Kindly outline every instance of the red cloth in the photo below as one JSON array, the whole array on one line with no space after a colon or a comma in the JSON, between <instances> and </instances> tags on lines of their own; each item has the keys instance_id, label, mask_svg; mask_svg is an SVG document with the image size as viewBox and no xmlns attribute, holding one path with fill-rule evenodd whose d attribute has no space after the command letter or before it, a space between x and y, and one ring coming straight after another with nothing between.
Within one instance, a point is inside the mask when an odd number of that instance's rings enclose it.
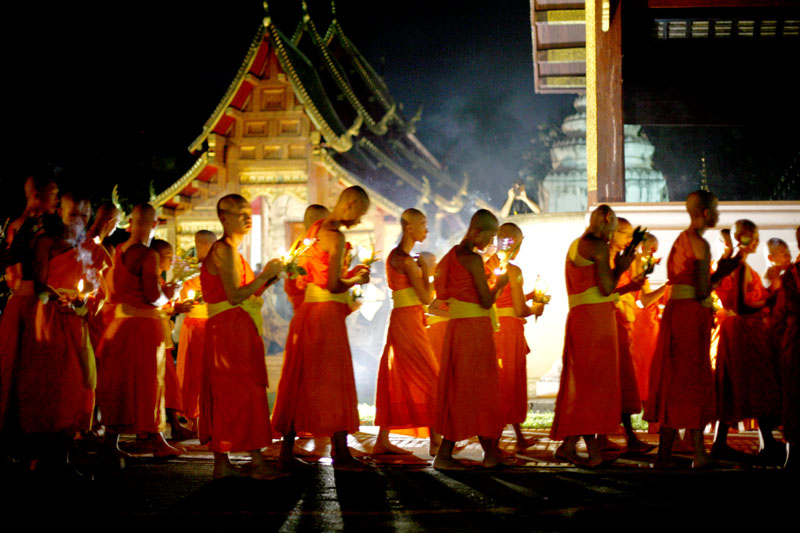
<instances>
[{"instance_id":1,"label":"red cloth","mask_svg":"<svg viewBox=\"0 0 800 533\"><path fill-rule=\"evenodd\" d=\"M426 333L424 309L422 305L394 308L391 313L385 346L380 362L377 380L375 424L382 427L401 428L432 427L434 418L439 365ZM388 284L392 290L400 290L410 288L411 284L407 276L394 270L387 258L386 265Z\"/></svg>"},{"instance_id":2,"label":"red cloth","mask_svg":"<svg viewBox=\"0 0 800 533\"><path fill-rule=\"evenodd\" d=\"M737 315L728 316L721 325L716 367L717 419L730 424L749 418L770 417L777 420L780 412L780 381L778 371L779 359L768 344L768 313L766 309L758 310L749 307L751 303L768 298L768 292L763 286L759 275L745 262L729 278L733 287L728 309ZM745 280L745 271L750 271L751 279L748 284Z\"/></svg>"},{"instance_id":3,"label":"red cloth","mask_svg":"<svg viewBox=\"0 0 800 533\"><path fill-rule=\"evenodd\" d=\"M177 367L177 373L182 395L183 412L186 417L194 419L199 418L199 401L202 385L205 332L207 318L200 318L185 316L181 326L178 346ZM194 290L196 294L202 293L202 286L198 275L185 283L181 294L188 293L188 290Z\"/></svg>"},{"instance_id":4,"label":"red cloth","mask_svg":"<svg viewBox=\"0 0 800 533\"><path fill-rule=\"evenodd\" d=\"M660 311L659 306L663 298L643 309L638 310L633 326L633 332L631 336L631 353L633 360L640 397L643 403L647 400L649 393L649 378L650 370L657 343L660 326Z\"/></svg>"},{"instance_id":5,"label":"red cloth","mask_svg":"<svg viewBox=\"0 0 800 533\"><path fill-rule=\"evenodd\" d=\"M249 314L240 307L234 307L209 318L206 323L202 387L200 397L200 413L199 436L202 443L207 443L213 452L236 452L256 450L268 446L272 441L267 394L268 381L263 340ZM218 303L227 299L220 277L211 274L203 264L200 275L204 298L208 304ZM253 281L254 275L247 261L237 253L240 260L239 287Z\"/></svg>"},{"instance_id":6,"label":"red cloth","mask_svg":"<svg viewBox=\"0 0 800 533\"><path fill-rule=\"evenodd\" d=\"M357 431L359 426L356 389L349 343L345 322L350 308L344 303L329 301L325 302L304 302L297 310L290 324L283 366L273 414L273 428L282 435L293 431L325 436L344 431L351 433ZM316 242L301 260L301 265L307 270L307 275L297 279L297 285L304 289L309 282L326 289L328 281L329 255ZM324 219L314 223L306 234L306 238L316 238Z\"/></svg>"},{"instance_id":7,"label":"red cloth","mask_svg":"<svg viewBox=\"0 0 800 533\"><path fill-rule=\"evenodd\" d=\"M705 307L696 299L670 300L667 303L662 319L658 342L651 369L648 401L645 410L645 419L670 428L702 429L715 418L714 383L709 354L713 316L711 308ZM670 253L667 266L670 283L696 286L697 274L697 263L688 232L684 231L677 238Z\"/></svg>"},{"instance_id":8,"label":"red cloth","mask_svg":"<svg viewBox=\"0 0 800 533\"><path fill-rule=\"evenodd\" d=\"M86 350L82 319L73 310L63 310L55 300L47 303L37 302L35 320L33 326L22 339L22 352L24 356L19 359L16 371L16 395L15 402L19 411L19 427L23 433L53 433L62 432L71 436L76 432L90 429L94 400L94 390L88 386L86 374L81 363L81 352ZM71 249L49 259L46 283L56 289L76 290L79 281L85 274L82 263L78 261L77 250Z\"/></svg>"},{"instance_id":9,"label":"red cloth","mask_svg":"<svg viewBox=\"0 0 800 533\"><path fill-rule=\"evenodd\" d=\"M631 341L633 334L633 323L627 313L626 309L635 316L635 298L629 293L622 296L615 308L615 312L617 327L621 396L622 413L631 414L639 413L642 409L642 403L640 398L633 358L631 350ZM631 273L629 269L620 276L617 287L621 287L631 282Z\"/></svg>"},{"instance_id":10,"label":"red cloth","mask_svg":"<svg viewBox=\"0 0 800 533\"><path fill-rule=\"evenodd\" d=\"M779 356L781 373L782 407L781 419L784 431L784 438L793 446L800 444L800 263L795 263L782 275L782 284L778 294L776 303L773 309L771 337Z\"/></svg>"},{"instance_id":11,"label":"red cloth","mask_svg":"<svg viewBox=\"0 0 800 533\"><path fill-rule=\"evenodd\" d=\"M104 334L97 351L98 380L97 391L97 402L104 424L116 432L154 433L165 430L164 389L166 354L166 342L162 319L136 316L113 318ZM120 245L117 249L111 274L112 283L110 298L115 305L126 305L149 312L156 311L144 298L141 278L130 273L125 266Z\"/></svg>"},{"instance_id":12,"label":"red cloth","mask_svg":"<svg viewBox=\"0 0 800 533\"><path fill-rule=\"evenodd\" d=\"M514 424L524 422L527 416L528 408L527 383L527 363L526 356L530 351L525 338L524 329L525 319L507 316L499 316L500 330L494 333L494 341L498 360L501 406L503 414L502 419L504 424ZM510 285L506 285L497 298L496 303L498 308L513 308Z\"/></svg>"},{"instance_id":13,"label":"red cloth","mask_svg":"<svg viewBox=\"0 0 800 533\"><path fill-rule=\"evenodd\" d=\"M288 278L284 280L284 290L295 312L303 302L305 293L304 289L299 288L297 284L297 279Z\"/></svg>"},{"instance_id":14,"label":"red cloth","mask_svg":"<svg viewBox=\"0 0 800 533\"><path fill-rule=\"evenodd\" d=\"M576 305L569 310L566 323L563 363L553 425L551 429L551 439L560 440L570 436L614 433L620 424L621 400L617 330L614 302ZM565 276L568 295L581 293L597 285L596 265L583 258L581 265L575 263L567 257L565 267Z\"/></svg>"},{"instance_id":15,"label":"red cloth","mask_svg":"<svg viewBox=\"0 0 800 533\"><path fill-rule=\"evenodd\" d=\"M6 307L0 317L0 430L9 429L18 429L17 408L11 405L13 403L11 391L15 388L15 374L22 350L22 339L33 333L28 333L34 325L38 300L34 293L33 280L18 281L18 286L14 293L7 302Z\"/></svg>"},{"instance_id":16,"label":"red cloth","mask_svg":"<svg viewBox=\"0 0 800 533\"><path fill-rule=\"evenodd\" d=\"M452 318L448 321L443 344L441 364L437 393L435 430L448 440L457 441L476 436L495 439L500 437L503 427L502 412L500 404L498 368L491 321L488 316L469 318ZM437 267L436 286L438 297L445 300L450 298L478 304L479 299L472 275L458 261L455 246L442 260Z\"/></svg>"}]
</instances>

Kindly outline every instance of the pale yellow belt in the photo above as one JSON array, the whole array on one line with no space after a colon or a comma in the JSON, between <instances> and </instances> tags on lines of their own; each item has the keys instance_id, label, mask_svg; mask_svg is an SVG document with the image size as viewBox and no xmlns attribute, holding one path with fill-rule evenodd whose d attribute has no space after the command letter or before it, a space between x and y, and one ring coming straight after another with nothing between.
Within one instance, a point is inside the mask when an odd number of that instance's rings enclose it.
<instances>
[{"instance_id":1,"label":"pale yellow belt","mask_svg":"<svg viewBox=\"0 0 800 533\"><path fill-rule=\"evenodd\" d=\"M263 335L263 319L261 313L261 308L263 304L263 299L259 297L251 297L236 305L231 304L226 300L214 303L207 303L208 313L208 317L211 318L225 311L238 307L244 310L249 315L253 322L259 335Z\"/></svg>"},{"instance_id":2,"label":"pale yellow belt","mask_svg":"<svg viewBox=\"0 0 800 533\"><path fill-rule=\"evenodd\" d=\"M498 317L510 317L519 318L514 311L513 307L498 307L496 312Z\"/></svg>"},{"instance_id":3,"label":"pale yellow belt","mask_svg":"<svg viewBox=\"0 0 800 533\"><path fill-rule=\"evenodd\" d=\"M195 303L191 310L186 314L186 318L209 318L209 314L208 307L206 303Z\"/></svg>"},{"instance_id":4,"label":"pale yellow belt","mask_svg":"<svg viewBox=\"0 0 800 533\"><path fill-rule=\"evenodd\" d=\"M431 326L438 323L445 322L449 320L449 317L428 314L426 317L427 322L428 326Z\"/></svg>"},{"instance_id":5,"label":"pale yellow belt","mask_svg":"<svg viewBox=\"0 0 800 533\"><path fill-rule=\"evenodd\" d=\"M114 306L114 314L115 318L146 318L158 320L161 323L163 331L163 340L167 348L171 348L172 343L171 338L171 325L168 314L157 308L141 308L125 303L120 303Z\"/></svg>"},{"instance_id":6,"label":"pale yellow belt","mask_svg":"<svg viewBox=\"0 0 800 533\"><path fill-rule=\"evenodd\" d=\"M568 303L570 309L580 305L595 304L610 302L616 303L619 299L619 293L613 293L607 296L606 296L601 293L599 287L595 285L580 293L568 295Z\"/></svg>"},{"instance_id":7,"label":"pale yellow belt","mask_svg":"<svg viewBox=\"0 0 800 533\"><path fill-rule=\"evenodd\" d=\"M686 300L697 299L696 294L696 289L693 285L676 284L670 286L670 293L669 300ZM708 297L701 301L701 305L704 307L711 308L713 304L713 299L710 294Z\"/></svg>"},{"instance_id":8,"label":"pale yellow belt","mask_svg":"<svg viewBox=\"0 0 800 533\"><path fill-rule=\"evenodd\" d=\"M314 284L308 284L305 290L304 303L337 302L350 305L351 301L351 298L348 292L336 293L332 293L326 289L320 287Z\"/></svg>"},{"instance_id":9,"label":"pale yellow belt","mask_svg":"<svg viewBox=\"0 0 800 533\"><path fill-rule=\"evenodd\" d=\"M481 317L486 317L490 318L494 332L499 330L499 323L497 319L496 307L492 306L488 310L475 303L461 301L451 297L448 301L450 319L472 318Z\"/></svg>"},{"instance_id":10,"label":"pale yellow belt","mask_svg":"<svg viewBox=\"0 0 800 533\"><path fill-rule=\"evenodd\" d=\"M423 305L413 287L409 287L401 290L396 290L392 292L393 308L399 308L416 306L418 305Z\"/></svg>"}]
</instances>

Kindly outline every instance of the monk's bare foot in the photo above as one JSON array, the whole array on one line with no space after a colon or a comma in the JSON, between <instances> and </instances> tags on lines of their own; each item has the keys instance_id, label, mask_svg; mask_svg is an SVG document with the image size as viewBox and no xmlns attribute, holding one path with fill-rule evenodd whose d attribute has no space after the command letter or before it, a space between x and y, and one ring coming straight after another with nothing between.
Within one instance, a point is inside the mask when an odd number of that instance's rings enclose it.
<instances>
[{"instance_id":1,"label":"monk's bare foot","mask_svg":"<svg viewBox=\"0 0 800 533\"><path fill-rule=\"evenodd\" d=\"M282 471L272 465L264 463L264 464L256 465L247 471L246 475L251 478L264 481L268 481L288 476L289 472Z\"/></svg>"},{"instance_id":2,"label":"monk's bare foot","mask_svg":"<svg viewBox=\"0 0 800 533\"><path fill-rule=\"evenodd\" d=\"M583 466L584 462L582 458L578 456L574 448L567 447L563 444L558 447L554 453L554 457L557 461L562 462L568 462L573 464L577 466Z\"/></svg>"},{"instance_id":3,"label":"monk's bare foot","mask_svg":"<svg viewBox=\"0 0 800 533\"><path fill-rule=\"evenodd\" d=\"M447 458L436 456L432 465L434 469L442 471L462 471L473 470L474 467L451 457Z\"/></svg>"},{"instance_id":4,"label":"monk's bare foot","mask_svg":"<svg viewBox=\"0 0 800 533\"><path fill-rule=\"evenodd\" d=\"M153 457L159 459L165 459L174 458L181 455L186 451L181 448L174 447L166 442L161 434L159 434L152 438L153 452Z\"/></svg>"},{"instance_id":5,"label":"monk's bare foot","mask_svg":"<svg viewBox=\"0 0 800 533\"><path fill-rule=\"evenodd\" d=\"M215 463L213 471L213 479L218 479L230 477L238 477L242 475L241 471L239 469L229 462L223 462L221 463Z\"/></svg>"},{"instance_id":6,"label":"monk's bare foot","mask_svg":"<svg viewBox=\"0 0 800 533\"><path fill-rule=\"evenodd\" d=\"M345 471L354 471L361 472L374 471L374 467L359 460L351 456L346 456L339 458L334 458L333 463L334 470Z\"/></svg>"},{"instance_id":7,"label":"monk's bare foot","mask_svg":"<svg viewBox=\"0 0 800 533\"><path fill-rule=\"evenodd\" d=\"M374 455L410 455L413 453L411 451L405 450L391 443L387 440L383 442L379 440L377 440L373 448L372 453Z\"/></svg>"},{"instance_id":8,"label":"monk's bare foot","mask_svg":"<svg viewBox=\"0 0 800 533\"><path fill-rule=\"evenodd\" d=\"M431 433L429 440L429 456L435 457L438 452L441 445L442 439L441 435Z\"/></svg>"},{"instance_id":9,"label":"monk's bare foot","mask_svg":"<svg viewBox=\"0 0 800 533\"><path fill-rule=\"evenodd\" d=\"M535 438L526 438L521 440L517 440L515 448L518 452L526 450L533 446L537 443L539 439Z\"/></svg>"},{"instance_id":10,"label":"monk's bare foot","mask_svg":"<svg viewBox=\"0 0 800 533\"><path fill-rule=\"evenodd\" d=\"M290 457L288 458L281 458L278 460L277 467L280 472L296 472L308 470L315 468L309 463L296 457Z\"/></svg>"},{"instance_id":11,"label":"monk's bare foot","mask_svg":"<svg viewBox=\"0 0 800 533\"><path fill-rule=\"evenodd\" d=\"M623 447L615 443L609 439L605 436L601 436L597 438L599 450L602 451L610 451L614 452L623 450Z\"/></svg>"},{"instance_id":12,"label":"monk's bare foot","mask_svg":"<svg viewBox=\"0 0 800 533\"><path fill-rule=\"evenodd\" d=\"M505 458L499 454L493 454L491 455L485 455L483 460L481 466L486 469L500 469L505 468L513 464L513 455Z\"/></svg>"},{"instance_id":13,"label":"monk's bare foot","mask_svg":"<svg viewBox=\"0 0 800 533\"><path fill-rule=\"evenodd\" d=\"M704 455L695 458L692 463L692 469L696 470L713 468L717 463L713 457L704 454Z\"/></svg>"},{"instance_id":14,"label":"monk's bare foot","mask_svg":"<svg viewBox=\"0 0 800 533\"><path fill-rule=\"evenodd\" d=\"M193 439L197 437L197 433L190 429L181 425L171 427L171 436L172 440L181 441Z\"/></svg>"},{"instance_id":15,"label":"monk's bare foot","mask_svg":"<svg viewBox=\"0 0 800 533\"><path fill-rule=\"evenodd\" d=\"M652 445L644 442L638 439L632 439L628 441L627 448L628 453L634 453L643 454L648 453L655 449L657 445Z\"/></svg>"}]
</instances>

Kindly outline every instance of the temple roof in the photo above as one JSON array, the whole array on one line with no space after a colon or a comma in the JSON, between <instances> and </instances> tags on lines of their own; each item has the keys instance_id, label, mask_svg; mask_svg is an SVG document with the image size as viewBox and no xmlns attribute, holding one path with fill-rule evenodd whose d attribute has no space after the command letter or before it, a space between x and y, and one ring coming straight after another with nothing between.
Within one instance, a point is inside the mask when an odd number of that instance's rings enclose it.
<instances>
[{"instance_id":1,"label":"temple roof","mask_svg":"<svg viewBox=\"0 0 800 533\"><path fill-rule=\"evenodd\" d=\"M427 203L450 212L457 212L464 203L467 183L454 180L414 134L418 116L406 118L384 82L346 35L335 14L323 33L319 30L304 1L302 16L289 36L280 29L267 12L235 77L199 135L188 148L194 153L205 154L209 150L210 134L226 136L260 77L270 54L274 51L280 66L309 119L322 136L320 161L334 175L367 188L371 194L382 198L391 211L404 207L417 206ZM176 203L171 199L177 194L185 194L185 188L203 178L201 168L196 165L156 199L156 204Z\"/></svg>"}]
</instances>

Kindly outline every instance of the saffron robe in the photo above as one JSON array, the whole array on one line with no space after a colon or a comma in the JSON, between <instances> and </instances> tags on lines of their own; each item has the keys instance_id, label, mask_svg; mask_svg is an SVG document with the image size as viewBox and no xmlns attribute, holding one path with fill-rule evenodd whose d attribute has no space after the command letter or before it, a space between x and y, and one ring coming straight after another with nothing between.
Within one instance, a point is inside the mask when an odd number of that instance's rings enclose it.
<instances>
[{"instance_id":1,"label":"saffron robe","mask_svg":"<svg viewBox=\"0 0 800 533\"><path fill-rule=\"evenodd\" d=\"M385 347L380 361L377 380L375 425L401 429L433 426L439 365L426 333L424 308L422 304L402 306L395 300L395 306L391 312ZM386 259L386 271L389 288L393 291L414 291L407 275L397 272Z\"/></svg>"},{"instance_id":2,"label":"saffron robe","mask_svg":"<svg viewBox=\"0 0 800 533\"><path fill-rule=\"evenodd\" d=\"M123 262L122 246L117 248L111 275L110 300L113 305L115 315L100 342L97 353L98 378L97 401L105 425L118 433L155 433L165 430L165 385L166 339L162 313L145 300L141 278L129 272Z\"/></svg>"},{"instance_id":3,"label":"saffron robe","mask_svg":"<svg viewBox=\"0 0 800 533\"><path fill-rule=\"evenodd\" d=\"M634 365L640 398L643 403L647 400L649 393L649 378L650 370L657 343L660 326L660 311L659 304L663 301L663 297L644 309L638 309L633 325L633 332L631 336L631 353ZM644 291L650 292L649 282L645 280Z\"/></svg>"},{"instance_id":4,"label":"saffron robe","mask_svg":"<svg viewBox=\"0 0 800 533\"><path fill-rule=\"evenodd\" d=\"M308 296L296 311L290 324L283 364L273 415L273 429L279 433L300 432L321 436L330 436L338 432L352 433L358 430L359 424L356 389L349 342L345 322L350 310L348 305L339 301L310 301ZM308 274L296 279L298 287L308 291L307 287L312 284L324 293L328 285L329 256L316 241L299 261ZM315 239L324 220L315 221L304 237Z\"/></svg>"},{"instance_id":5,"label":"saffron robe","mask_svg":"<svg viewBox=\"0 0 800 533\"><path fill-rule=\"evenodd\" d=\"M527 383L527 361L526 357L530 350L526 341L524 331L525 319L513 316L513 305L510 285L506 285L496 300L498 310L500 329L494 333L494 341L497 354L502 415L503 424L515 424L524 422L527 416L528 408Z\"/></svg>"},{"instance_id":6,"label":"saffron robe","mask_svg":"<svg viewBox=\"0 0 800 533\"><path fill-rule=\"evenodd\" d=\"M570 436L599 434L603 435L614 433L620 424L621 398L617 329L613 296L603 297L599 290L595 263L580 256L578 252L579 238L572 243L565 264L565 274L567 293L571 301L566 323L562 370L550 438L554 440L561 440ZM596 295L585 303L578 297L583 294Z\"/></svg>"},{"instance_id":7,"label":"saffron robe","mask_svg":"<svg viewBox=\"0 0 800 533\"><path fill-rule=\"evenodd\" d=\"M782 283L778 293L777 300L773 310L771 336L780 361L782 402L781 420L785 440L794 446L800 445L800 263L795 262L782 276Z\"/></svg>"},{"instance_id":8,"label":"saffron robe","mask_svg":"<svg viewBox=\"0 0 800 533\"><path fill-rule=\"evenodd\" d=\"M254 320L240 305L215 314L211 310L214 304L228 301L220 277L209 272L204 263L200 275L204 298L209 306L210 317L206 322L202 388L200 398L199 436L201 443L207 443L213 452L238 452L256 450L268 446L272 441L267 394L268 380L263 340ZM237 254L240 261L239 272L239 287L255 280L250 266L242 256Z\"/></svg>"},{"instance_id":9,"label":"saffron robe","mask_svg":"<svg viewBox=\"0 0 800 533\"><path fill-rule=\"evenodd\" d=\"M498 365L493 336L492 322L489 315L464 318L456 318L454 300L477 305L480 300L471 274L458 260L455 246L445 256L438 265L435 284L438 298L450 301L451 316L448 321L443 344L441 365L437 392L435 430L448 440L457 441L476 436L493 439L499 438L504 427L500 403Z\"/></svg>"},{"instance_id":10,"label":"saffron robe","mask_svg":"<svg viewBox=\"0 0 800 533\"><path fill-rule=\"evenodd\" d=\"M199 401L202 384L204 351L205 347L205 329L208 318L207 307L205 303L197 303L184 318L181 327L178 347L177 364L177 374L182 396L183 413L187 418L194 419L199 418ZM181 293L182 298L187 298L190 289L199 294L203 289L198 275L185 283Z\"/></svg>"},{"instance_id":11,"label":"saffron robe","mask_svg":"<svg viewBox=\"0 0 800 533\"><path fill-rule=\"evenodd\" d=\"M15 382L16 370L22 351L22 339L29 336L35 322L37 299L34 289L32 280L22 280L17 282L17 287L8 301L5 309L0 317L0 431L13 431L19 429L18 410L14 403L12 392L16 387Z\"/></svg>"},{"instance_id":12,"label":"saffron robe","mask_svg":"<svg viewBox=\"0 0 800 533\"><path fill-rule=\"evenodd\" d=\"M631 348L631 340L633 336L633 325L636 315L635 293L627 293L620 296L619 300L615 305L618 345L622 412L626 414L635 414L641 411L642 407ZM631 282L631 271L629 270L620 276L617 287L621 287Z\"/></svg>"},{"instance_id":13,"label":"saffron robe","mask_svg":"<svg viewBox=\"0 0 800 533\"><path fill-rule=\"evenodd\" d=\"M664 310L658 342L651 369L648 401L645 407L645 419L673 429L702 429L715 418L714 383L710 359L710 348L713 313L711 306L695 298L676 299L676 286L686 286L696 290L697 276L697 259L693 251L688 231L684 231L677 238L670 252L667 267L672 292Z\"/></svg>"},{"instance_id":14,"label":"saffron robe","mask_svg":"<svg viewBox=\"0 0 800 533\"><path fill-rule=\"evenodd\" d=\"M96 378L94 357L89 340L88 329L83 319L70 309L63 309L53 297L46 303L37 300L33 328L22 338L22 356L19 360L16 372L16 405L19 411L19 428L24 433L64 433L71 436L77 431L85 431L90 428L94 403L94 389ZM49 259L46 283L54 289L75 292L80 279L86 275L82 263L78 261L77 250L73 248Z\"/></svg>"},{"instance_id":15,"label":"saffron robe","mask_svg":"<svg viewBox=\"0 0 800 533\"><path fill-rule=\"evenodd\" d=\"M759 309L751 307L754 302L767 299L769 293L763 286L759 276L747 263L743 263L725 280L730 280L733 289L727 310L736 313L725 318L721 325L715 372L717 408L717 420L730 424L749 418L769 417L777 420L780 413L780 384L777 355L771 348L767 334L769 314L767 308ZM751 281L746 283L745 271L750 271Z\"/></svg>"}]
</instances>

